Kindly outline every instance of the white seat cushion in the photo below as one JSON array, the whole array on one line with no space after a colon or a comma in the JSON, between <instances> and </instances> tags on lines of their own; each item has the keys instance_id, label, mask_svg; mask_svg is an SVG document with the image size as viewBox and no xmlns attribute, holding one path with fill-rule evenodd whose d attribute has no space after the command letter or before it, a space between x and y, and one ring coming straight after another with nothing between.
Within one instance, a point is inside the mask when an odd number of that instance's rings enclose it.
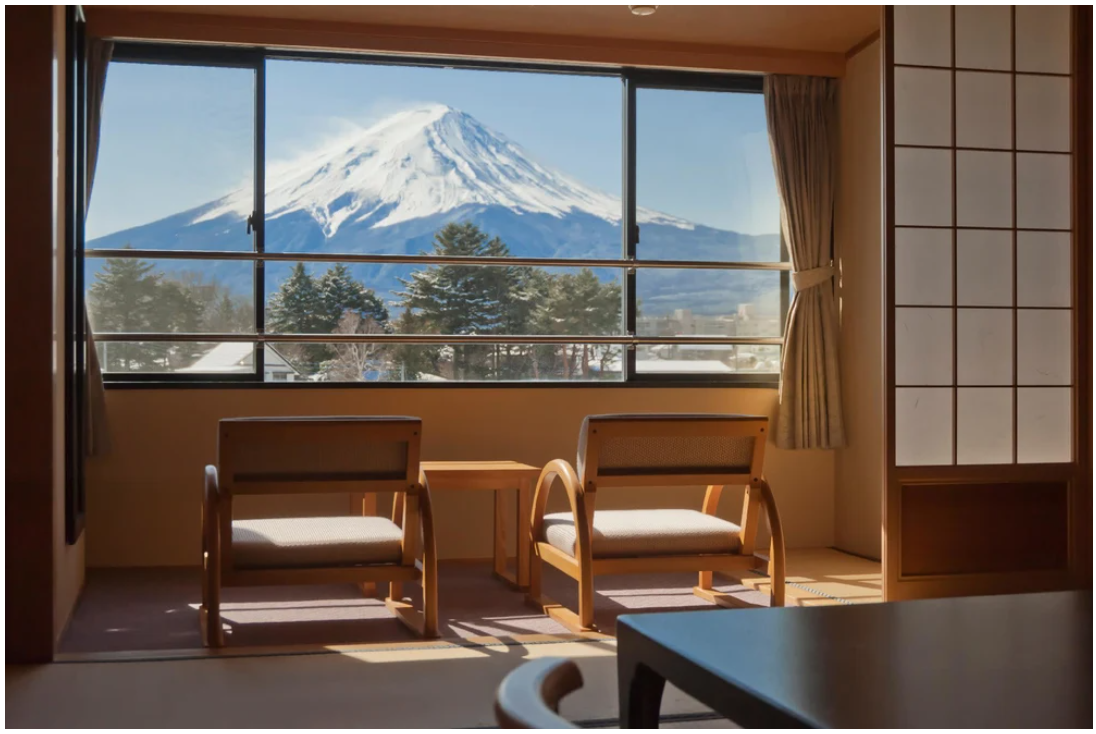
<instances>
[{"instance_id":1,"label":"white seat cushion","mask_svg":"<svg viewBox=\"0 0 1096 734\"><path fill-rule=\"evenodd\" d=\"M232 522L232 563L235 568L297 568L399 563L402 559L402 530L388 518L376 517L344 516L331 517L237 520Z\"/></svg>"},{"instance_id":2,"label":"white seat cushion","mask_svg":"<svg viewBox=\"0 0 1096 734\"><path fill-rule=\"evenodd\" d=\"M693 510L673 509L644 510L595 511L593 525L592 554L594 558L605 558L733 553L740 547L739 526L725 520ZM571 556L575 555L576 537L572 512L546 514L542 540Z\"/></svg>"}]
</instances>

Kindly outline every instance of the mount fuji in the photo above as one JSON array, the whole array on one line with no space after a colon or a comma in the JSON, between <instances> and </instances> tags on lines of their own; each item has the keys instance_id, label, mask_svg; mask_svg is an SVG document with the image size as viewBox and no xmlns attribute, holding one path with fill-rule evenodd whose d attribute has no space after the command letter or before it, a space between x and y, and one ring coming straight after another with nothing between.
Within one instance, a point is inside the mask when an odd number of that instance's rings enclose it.
<instances>
[{"instance_id":1,"label":"mount fuji","mask_svg":"<svg viewBox=\"0 0 1096 734\"><path fill-rule=\"evenodd\" d=\"M621 199L584 185L566 174L537 162L524 148L465 113L445 105L433 104L399 112L291 164L268 167L266 181L265 247L269 252L416 254L430 249L434 233L449 222L470 221L492 236L500 236L515 256L618 258L621 246ZM252 238L246 232L246 220L253 208L253 193L249 186L195 208L89 241L88 249L124 247L160 250L251 250ZM636 212L641 234L638 254L645 259L758 261L778 259L778 235L748 235L695 224L673 216L641 208ZM764 272L644 271L641 297L653 305L660 300L700 312L722 313L742 302L769 294L776 282ZM157 265L168 271L198 269L242 293L250 291L250 270L226 261L195 262L160 260ZM354 265L355 276L384 296L400 285L396 279L415 265ZM290 264L268 263L267 290L274 291ZM733 291L733 303L712 293ZM598 275L615 278L619 271L611 270ZM102 261L89 260L89 269Z\"/></svg>"}]
</instances>

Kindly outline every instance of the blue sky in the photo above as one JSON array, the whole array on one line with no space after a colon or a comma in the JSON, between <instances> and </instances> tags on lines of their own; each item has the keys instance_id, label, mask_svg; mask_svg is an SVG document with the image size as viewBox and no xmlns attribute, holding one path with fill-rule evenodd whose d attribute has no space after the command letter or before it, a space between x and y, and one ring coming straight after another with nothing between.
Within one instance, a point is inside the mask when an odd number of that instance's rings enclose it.
<instances>
[{"instance_id":1,"label":"blue sky","mask_svg":"<svg viewBox=\"0 0 1096 734\"><path fill-rule=\"evenodd\" d=\"M270 60L267 65L267 160L273 163L291 159L333 138L404 108L427 102L443 102L466 112L525 147L538 161L612 194L621 194L621 82L618 78ZM205 203L249 183L253 157L253 72L235 69L163 66L115 63L108 72L99 159L87 229L89 239L167 216ZM637 197L639 205L712 226L752 234L778 232L779 214L760 95L640 90L637 97Z\"/></svg>"}]
</instances>

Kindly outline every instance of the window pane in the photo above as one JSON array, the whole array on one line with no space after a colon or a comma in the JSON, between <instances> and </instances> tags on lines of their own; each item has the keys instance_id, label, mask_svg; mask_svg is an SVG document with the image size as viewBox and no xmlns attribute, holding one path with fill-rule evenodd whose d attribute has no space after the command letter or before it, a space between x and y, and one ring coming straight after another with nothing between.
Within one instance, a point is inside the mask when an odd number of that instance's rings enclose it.
<instances>
[{"instance_id":1,"label":"window pane","mask_svg":"<svg viewBox=\"0 0 1096 734\"><path fill-rule=\"evenodd\" d=\"M570 75L272 59L267 65L266 250L271 251L414 254L431 249L435 233L447 222L471 221L490 238L499 237L514 255L545 257L620 257L621 111L619 78Z\"/></svg>"},{"instance_id":2,"label":"window pane","mask_svg":"<svg viewBox=\"0 0 1096 734\"><path fill-rule=\"evenodd\" d=\"M776 271L640 269L636 273L637 311L637 336L781 336L783 327L781 316L780 273Z\"/></svg>"},{"instance_id":3,"label":"window pane","mask_svg":"<svg viewBox=\"0 0 1096 734\"><path fill-rule=\"evenodd\" d=\"M576 335L623 335L621 269L403 264L394 265L267 262L266 269L267 300L266 327L271 333L380 333L425 334Z\"/></svg>"},{"instance_id":4,"label":"window pane","mask_svg":"<svg viewBox=\"0 0 1096 734\"><path fill-rule=\"evenodd\" d=\"M139 258L89 258L85 260L86 305L93 331L99 333L251 333L255 331L253 263L248 262L177 259L147 260Z\"/></svg>"},{"instance_id":5,"label":"window pane","mask_svg":"<svg viewBox=\"0 0 1096 734\"><path fill-rule=\"evenodd\" d=\"M294 372L290 379L320 382L405 382L428 383L461 382L622 381L621 361L622 345L568 345L398 344L369 342L349 344L281 343L270 345L278 354L279 361ZM266 381L284 379L272 373L268 356Z\"/></svg>"},{"instance_id":6,"label":"window pane","mask_svg":"<svg viewBox=\"0 0 1096 734\"><path fill-rule=\"evenodd\" d=\"M741 374L774 375L780 372L780 347L769 345L674 345L644 345L637 348L636 371L640 374L696 374L719 375Z\"/></svg>"},{"instance_id":7,"label":"window pane","mask_svg":"<svg viewBox=\"0 0 1096 734\"><path fill-rule=\"evenodd\" d=\"M253 211L254 141L254 70L248 69L111 62L104 95L100 142L87 223L87 249L131 247L143 249L251 250L253 237L247 233L245 217Z\"/></svg>"},{"instance_id":8,"label":"window pane","mask_svg":"<svg viewBox=\"0 0 1096 734\"><path fill-rule=\"evenodd\" d=\"M100 341L95 344L101 369L105 373L155 373L189 375L208 375L212 378L234 375L245 375L254 373L254 344L243 342L212 343L208 342L140 342Z\"/></svg>"},{"instance_id":9,"label":"window pane","mask_svg":"<svg viewBox=\"0 0 1096 734\"><path fill-rule=\"evenodd\" d=\"M776 261L780 259L780 211L769 145L763 95L757 94L639 88L636 97L637 220L641 231L636 255L642 259L732 261Z\"/></svg>"}]
</instances>

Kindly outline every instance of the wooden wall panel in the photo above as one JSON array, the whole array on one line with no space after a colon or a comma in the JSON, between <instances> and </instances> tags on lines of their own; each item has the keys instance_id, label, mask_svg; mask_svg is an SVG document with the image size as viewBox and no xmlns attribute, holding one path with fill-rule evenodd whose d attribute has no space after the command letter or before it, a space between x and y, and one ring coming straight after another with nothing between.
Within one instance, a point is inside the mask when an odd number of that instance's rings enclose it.
<instances>
[{"instance_id":1,"label":"wooden wall panel","mask_svg":"<svg viewBox=\"0 0 1096 734\"><path fill-rule=\"evenodd\" d=\"M904 541L901 551L901 572L903 576L916 576L1065 570L1068 565L1068 484L1064 482L995 482L991 483L908 484L901 487L901 528Z\"/></svg>"},{"instance_id":2,"label":"wooden wall panel","mask_svg":"<svg viewBox=\"0 0 1096 734\"><path fill-rule=\"evenodd\" d=\"M5 363L6 395L5 539L6 549L6 662L32 662L50 660L53 652L53 391L53 131L53 6L6 7L6 178L9 184L5 192L6 339L12 350Z\"/></svg>"},{"instance_id":3,"label":"wooden wall panel","mask_svg":"<svg viewBox=\"0 0 1096 734\"><path fill-rule=\"evenodd\" d=\"M844 73L845 53L728 46L698 43L526 33L480 31L277 18L137 11L118 7L93 7L88 12L89 34L106 38L215 43L280 48L306 48L356 52L389 53L493 59L520 59L533 61L792 74L839 77Z\"/></svg>"}]
</instances>

